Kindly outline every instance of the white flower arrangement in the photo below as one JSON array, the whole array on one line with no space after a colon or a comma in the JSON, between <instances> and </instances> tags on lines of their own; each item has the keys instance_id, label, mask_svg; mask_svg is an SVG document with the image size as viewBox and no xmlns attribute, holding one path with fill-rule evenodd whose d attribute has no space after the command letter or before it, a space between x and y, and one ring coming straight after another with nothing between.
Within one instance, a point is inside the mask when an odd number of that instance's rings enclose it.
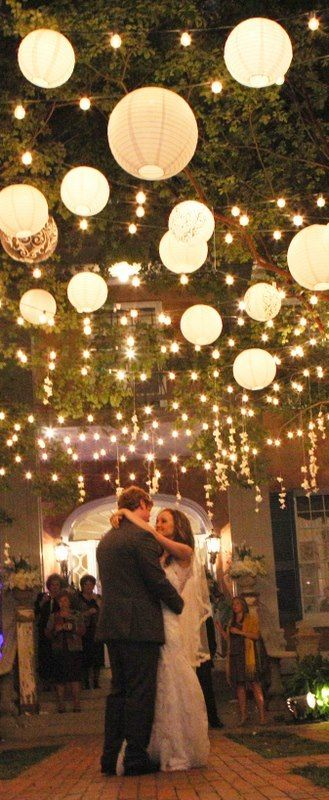
<instances>
[{"instance_id":1,"label":"white flower arrangement","mask_svg":"<svg viewBox=\"0 0 329 800\"><path fill-rule=\"evenodd\" d=\"M247 546L245 542L240 546L235 547L231 562L226 572L231 578L237 578L245 576L249 576L256 577L257 575L266 576L267 572L264 560L264 556L258 555L253 555L252 548Z\"/></svg>"},{"instance_id":2,"label":"white flower arrangement","mask_svg":"<svg viewBox=\"0 0 329 800\"><path fill-rule=\"evenodd\" d=\"M38 569L30 565L28 558L24 558L20 555L18 559L9 555L10 546L5 542L4 551L3 571L1 576L4 589L14 590L12 589L27 590L32 590L41 587L41 577Z\"/></svg>"}]
</instances>

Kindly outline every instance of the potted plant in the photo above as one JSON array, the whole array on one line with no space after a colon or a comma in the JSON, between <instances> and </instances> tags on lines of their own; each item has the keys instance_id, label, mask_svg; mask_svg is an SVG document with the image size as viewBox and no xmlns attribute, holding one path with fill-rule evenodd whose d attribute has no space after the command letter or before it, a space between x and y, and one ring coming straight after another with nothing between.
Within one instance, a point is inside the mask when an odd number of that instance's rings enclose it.
<instances>
[{"instance_id":1,"label":"potted plant","mask_svg":"<svg viewBox=\"0 0 329 800\"><path fill-rule=\"evenodd\" d=\"M244 542L240 546L235 546L231 560L226 572L233 580L237 580L238 584L238 590L247 592L255 589L257 576L267 576L264 556L252 554L252 548Z\"/></svg>"},{"instance_id":2,"label":"potted plant","mask_svg":"<svg viewBox=\"0 0 329 800\"><path fill-rule=\"evenodd\" d=\"M24 558L20 555L16 558L10 555L10 545L5 542L4 551L4 555L2 577L3 590L11 590L16 601L21 605L30 605L33 601L35 592L41 585L41 579L39 571L36 567L32 567L28 558Z\"/></svg>"}]
</instances>

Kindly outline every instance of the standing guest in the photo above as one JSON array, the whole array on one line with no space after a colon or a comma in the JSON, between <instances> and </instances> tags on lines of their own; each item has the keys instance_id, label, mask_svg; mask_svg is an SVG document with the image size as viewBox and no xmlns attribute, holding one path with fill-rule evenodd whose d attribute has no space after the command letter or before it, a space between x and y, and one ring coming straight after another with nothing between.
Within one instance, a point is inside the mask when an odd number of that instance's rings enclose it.
<instances>
[{"instance_id":1,"label":"standing guest","mask_svg":"<svg viewBox=\"0 0 329 800\"><path fill-rule=\"evenodd\" d=\"M227 667L227 676L229 684L235 689L237 696L240 713L240 724L245 725L247 718L247 687L250 686L254 696L259 713L260 724L265 724L264 707L264 698L260 678L256 643L260 638L258 615L249 613L249 609L244 597L235 597L232 601L232 614L225 631L218 622L222 634L228 642Z\"/></svg>"},{"instance_id":2,"label":"standing guest","mask_svg":"<svg viewBox=\"0 0 329 800\"><path fill-rule=\"evenodd\" d=\"M70 687L73 700L73 711L77 712L81 711L80 702L80 683L82 675L82 637L85 632L85 627L81 613L73 608L72 593L65 588L59 594L57 600L60 609L51 614L46 627L46 632L51 641L53 664L53 678L55 685L58 702L58 710L60 714L66 711L64 700L66 684Z\"/></svg>"},{"instance_id":3,"label":"standing guest","mask_svg":"<svg viewBox=\"0 0 329 800\"><path fill-rule=\"evenodd\" d=\"M96 579L93 575L85 574L80 581L79 608L83 616L86 629L82 638L83 648L83 685L85 689L90 689L90 671L92 674L92 684L94 689L99 688L99 682L100 668L104 665L103 654L103 645L100 641L95 641L95 636L100 608L97 597L94 593L96 583Z\"/></svg>"},{"instance_id":4,"label":"standing guest","mask_svg":"<svg viewBox=\"0 0 329 800\"><path fill-rule=\"evenodd\" d=\"M210 727L219 729L224 726L218 716L214 691L213 687L212 676L213 660L217 651L217 643L214 622L212 616L208 616L204 623L205 631L208 643L210 658L201 662L197 668L196 671L202 690L206 704L208 721Z\"/></svg>"},{"instance_id":5,"label":"standing guest","mask_svg":"<svg viewBox=\"0 0 329 800\"><path fill-rule=\"evenodd\" d=\"M118 499L118 506L135 512L136 522L125 519L118 530L110 529L98 545L97 558L102 588L102 602L98 632L98 637L107 642L112 673L112 692L107 696L104 745L101 761L102 772L107 775L116 774L117 759L124 740L126 744L123 765L125 774L132 775L157 772L160 764L151 758L147 753L154 717L160 647L165 639L161 601L176 614L181 614L183 601L177 591L168 579L160 563L160 547L154 537L140 527L140 523L148 522L153 503L148 494L140 487L132 486L121 493Z\"/></svg>"},{"instance_id":6,"label":"standing guest","mask_svg":"<svg viewBox=\"0 0 329 800\"><path fill-rule=\"evenodd\" d=\"M46 627L51 613L58 611L59 607L57 598L63 586L61 575L54 573L47 578L46 585L47 591L38 594L35 604L35 611L38 633L38 672L44 689L49 691L51 689L52 675L52 649L50 640L46 633Z\"/></svg>"}]
</instances>

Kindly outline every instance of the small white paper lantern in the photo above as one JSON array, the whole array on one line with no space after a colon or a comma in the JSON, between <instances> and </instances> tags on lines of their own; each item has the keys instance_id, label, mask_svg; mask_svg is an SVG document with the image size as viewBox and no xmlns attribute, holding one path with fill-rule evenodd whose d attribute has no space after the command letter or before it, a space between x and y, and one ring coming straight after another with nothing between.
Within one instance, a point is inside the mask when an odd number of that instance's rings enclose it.
<instances>
[{"instance_id":1,"label":"small white paper lantern","mask_svg":"<svg viewBox=\"0 0 329 800\"><path fill-rule=\"evenodd\" d=\"M202 346L211 344L220 336L222 329L222 320L220 315L217 310L210 306L202 304L197 304L188 308L182 315L180 323L181 332L186 339L193 344Z\"/></svg>"},{"instance_id":2,"label":"small white paper lantern","mask_svg":"<svg viewBox=\"0 0 329 800\"><path fill-rule=\"evenodd\" d=\"M108 138L111 151L118 164L127 172L135 177L150 180L160 180L169 178L183 170L193 156L196 148L198 136L197 124L193 111L185 100L173 91L160 87L151 86L134 90L121 99L111 113L108 125Z\"/></svg>"},{"instance_id":3,"label":"small white paper lantern","mask_svg":"<svg viewBox=\"0 0 329 800\"><path fill-rule=\"evenodd\" d=\"M212 235L214 230L215 222L213 214L206 205L198 201L189 200L178 203L173 209L169 217L168 227L177 240L186 244L190 244L202 241L208 241Z\"/></svg>"},{"instance_id":4,"label":"small white paper lantern","mask_svg":"<svg viewBox=\"0 0 329 800\"><path fill-rule=\"evenodd\" d=\"M274 380L276 373L276 364L272 355L265 350L260 348L251 348L243 351L236 356L233 366L233 374L236 381L239 385L246 389L254 391L262 389L269 385Z\"/></svg>"},{"instance_id":5,"label":"small white paper lantern","mask_svg":"<svg viewBox=\"0 0 329 800\"><path fill-rule=\"evenodd\" d=\"M85 217L94 215L103 210L107 203L109 198L110 190L108 182L104 175L98 170L94 168L86 166L81 166L72 169L66 174L62 182L60 192L63 203L72 213Z\"/></svg>"},{"instance_id":6,"label":"small white paper lantern","mask_svg":"<svg viewBox=\"0 0 329 800\"><path fill-rule=\"evenodd\" d=\"M56 311L56 303L55 299L48 291L40 289L34 289L26 291L20 301L20 314L26 321L34 325L53 324Z\"/></svg>"},{"instance_id":7,"label":"small white paper lantern","mask_svg":"<svg viewBox=\"0 0 329 800\"><path fill-rule=\"evenodd\" d=\"M287 33L281 25L274 21L266 18L257 17L247 19L238 24L229 35L226 41L224 51L224 59L228 70L234 79L243 85L253 88L259 88L269 86L276 83L283 83L285 73L289 68L293 55L291 42Z\"/></svg>"},{"instance_id":8,"label":"small white paper lantern","mask_svg":"<svg viewBox=\"0 0 329 800\"><path fill-rule=\"evenodd\" d=\"M68 298L70 302L76 309L80 313L90 313L100 308L106 302L108 291L107 285L104 279L99 275L93 272L83 271L73 276L68 285L67 290Z\"/></svg>"},{"instance_id":9,"label":"small white paper lantern","mask_svg":"<svg viewBox=\"0 0 329 800\"><path fill-rule=\"evenodd\" d=\"M18 55L18 64L25 78L35 85L46 89L58 87L66 82L70 77L73 71L75 64L75 56L73 48L68 39L58 31L40 28L33 31L26 35L19 46Z\"/></svg>"},{"instance_id":10,"label":"small white paper lantern","mask_svg":"<svg viewBox=\"0 0 329 800\"><path fill-rule=\"evenodd\" d=\"M287 254L287 258L289 270L295 281L304 287L312 291L325 291L329 289L329 226L325 225L313 224L300 231L295 235L290 243Z\"/></svg>"},{"instance_id":11,"label":"small white paper lantern","mask_svg":"<svg viewBox=\"0 0 329 800\"><path fill-rule=\"evenodd\" d=\"M179 241L170 231L167 231L160 241L159 250L160 257L165 267L176 274L181 274L191 273L199 269L206 260L208 252L208 247L205 241L196 242L195 244L189 245Z\"/></svg>"},{"instance_id":12,"label":"small white paper lantern","mask_svg":"<svg viewBox=\"0 0 329 800\"><path fill-rule=\"evenodd\" d=\"M279 313L281 306L281 297L276 287L264 282L260 282L248 288L244 296L245 308L246 312L252 319L263 322L274 318Z\"/></svg>"},{"instance_id":13,"label":"small white paper lantern","mask_svg":"<svg viewBox=\"0 0 329 800\"><path fill-rule=\"evenodd\" d=\"M32 186L27 184L13 184L4 188L0 193L0 228L8 237L26 238L32 236L37 233L46 225L48 218L48 205L45 197L39 190Z\"/></svg>"}]
</instances>

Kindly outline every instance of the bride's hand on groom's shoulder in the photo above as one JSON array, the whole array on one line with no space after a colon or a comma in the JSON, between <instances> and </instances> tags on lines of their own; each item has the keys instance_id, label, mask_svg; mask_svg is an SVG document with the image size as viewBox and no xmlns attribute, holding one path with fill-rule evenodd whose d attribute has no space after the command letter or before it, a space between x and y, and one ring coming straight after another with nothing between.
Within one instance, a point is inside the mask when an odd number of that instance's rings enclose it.
<instances>
[{"instance_id":1,"label":"bride's hand on groom's shoulder","mask_svg":"<svg viewBox=\"0 0 329 800\"><path fill-rule=\"evenodd\" d=\"M110 517L110 523L112 528L118 529L120 526L120 524L124 515L123 515L121 510L116 510Z\"/></svg>"}]
</instances>

